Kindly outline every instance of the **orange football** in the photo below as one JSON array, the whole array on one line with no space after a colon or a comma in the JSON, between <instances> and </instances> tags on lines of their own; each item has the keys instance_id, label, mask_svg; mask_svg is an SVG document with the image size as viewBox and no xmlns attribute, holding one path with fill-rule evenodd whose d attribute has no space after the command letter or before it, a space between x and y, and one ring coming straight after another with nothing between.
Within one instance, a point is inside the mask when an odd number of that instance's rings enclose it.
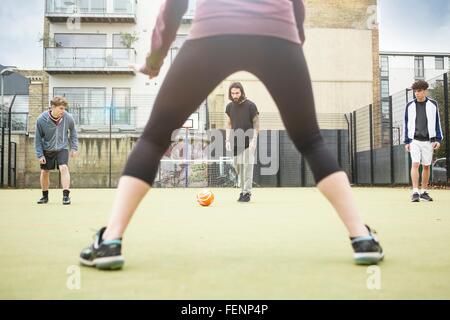
<instances>
[{"instance_id":1,"label":"orange football","mask_svg":"<svg viewBox=\"0 0 450 320\"><path fill-rule=\"evenodd\" d=\"M211 191L207 190L203 190L197 194L197 200L200 205L205 206L209 206L214 200L214 195Z\"/></svg>"}]
</instances>

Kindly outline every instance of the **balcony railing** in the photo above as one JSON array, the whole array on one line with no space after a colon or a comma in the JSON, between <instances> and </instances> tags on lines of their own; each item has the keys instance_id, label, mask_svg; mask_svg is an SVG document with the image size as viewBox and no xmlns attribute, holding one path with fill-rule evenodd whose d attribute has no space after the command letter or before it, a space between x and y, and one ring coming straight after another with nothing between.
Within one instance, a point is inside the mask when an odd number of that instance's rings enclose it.
<instances>
[{"instance_id":1,"label":"balcony railing","mask_svg":"<svg viewBox=\"0 0 450 320\"><path fill-rule=\"evenodd\" d=\"M136 107L112 107L106 106L104 107L69 107L68 111L74 118L76 125L84 129L88 128L91 129L107 129L110 125L114 127L119 127L125 129L134 129L136 126Z\"/></svg>"},{"instance_id":2,"label":"balcony railing","mask_svg":"<svg viewBox=\"0 0 450 320\"><path fill-rule=\"evenodd\" d=\"M134 49L126 48L91 48L69 47L51 47L45 49L45 59L44 69L49 73L118 73L135 74L134 70L130 68L130 64L134 64L136 60L136 53Z\"/></svg>"},{"instance_id":3,"label":"balcony railing","mask_svg":"<svg viewBox=\"0 0 450 320\"><path fill-rule=\"evenodd\" d=\"M189 0L188 8L186 12L183 16L182 19L185 23L191 23L194 18L195 14L196 2L198 0Z\"/></svg>"},{"instance_id":4,"label":"balcony railing","mask_svg":"<svg viewBox=\"0 0 450 320\"><path fill-rule=\"evenodd\" d=\"M81 21L88 22L115 22L122 23L127 22L132 23L136 23L136 0L46 0L46 17L53 22L63 22L72 17L79 17Z\"/></svg>"}]
</instances>

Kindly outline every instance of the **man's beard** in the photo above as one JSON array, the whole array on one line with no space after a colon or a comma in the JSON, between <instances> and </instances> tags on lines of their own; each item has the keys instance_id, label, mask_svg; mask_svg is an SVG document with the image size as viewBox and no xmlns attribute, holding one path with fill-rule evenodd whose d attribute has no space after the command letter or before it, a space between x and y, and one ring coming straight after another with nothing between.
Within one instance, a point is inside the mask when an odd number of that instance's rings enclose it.
<instances>
[{"instance_id":1,"label":"man's beard","mask_svg":"<svg viewBox=\"0 0 450 320\"><path fill-rule=\"evenodd\" d=\"M245 102L245 98L242 96L238 98L234 98L233 101L234 103L238 103L239 104L243 102L244 100Z\"/></svg>"}]
</instances>

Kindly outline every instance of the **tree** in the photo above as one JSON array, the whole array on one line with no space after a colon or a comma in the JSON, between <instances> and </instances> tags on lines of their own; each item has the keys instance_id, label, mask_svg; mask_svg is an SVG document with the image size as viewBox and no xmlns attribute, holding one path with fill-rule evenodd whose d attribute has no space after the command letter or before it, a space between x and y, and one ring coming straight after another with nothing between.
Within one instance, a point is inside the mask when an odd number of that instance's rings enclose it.
<instances>
[{"instance_id":1,"label":"tree","mask_svg":"<svg viewBox=\"0 0 450 320\"><path fill-rule=\"evenodd\" d=\"M61 45L55 41L54 37L51 36L47 34L43 35L39 35L39 37L38 42L42 42L44 47L57 47Z\"/></svg>"},{"instance_id":2,"label":"tree","mask_svg":"<svg viewBox=\"0 0 450 320\"><path fill-rule=\"evenodd\" d=\"M450 125L450 119L445 119L445 113L444 92L444 85L443 81L436 81L436 82L433 88L429 89L429 95L433 100L437 101L439 108L439 114L441 122L442 132L443 130L444 139L450 139L444 135L445 133L446 124L447 122L447 126ZM435 154L437 158L441 158L445 157L450 150L446 151L445 141L443 140L441 147Z\"/></svg>"},{"instance_id":3,"label":"tree","mask_svg":"<svg viewBox=\"0 0 450 320\"><path fill-rule=\"evenodd\" d=\"M122 32L120 33L121 39L121 43L127 48L131 48L133 44L139 40L139 38L138 33L134 32L132 34L128 33L124 33Z\"/></svg>"}]
</instances>

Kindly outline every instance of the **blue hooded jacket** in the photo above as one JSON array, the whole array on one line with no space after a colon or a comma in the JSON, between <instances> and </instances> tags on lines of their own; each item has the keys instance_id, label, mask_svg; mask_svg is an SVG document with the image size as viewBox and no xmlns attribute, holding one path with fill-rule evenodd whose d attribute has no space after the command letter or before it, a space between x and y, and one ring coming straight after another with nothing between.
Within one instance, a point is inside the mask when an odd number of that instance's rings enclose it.
<instances>
[{"instance_id":1,"label":"blue hooded jacket","mask_svg":"<svg viewBox=\"0 0 450 320\"><path fill-rule=\"evenodd\" d=\"M38 159L44 156L44 151L59 151L65 149L69 150L69 141L70 143L70 149L77 151L78 149L78 142L74 119L68 112L65 112L60 122L57 125L50 117L49 111L44 111L38 118L36 124L35 151Z\"/></svg>"}]
</instances>

